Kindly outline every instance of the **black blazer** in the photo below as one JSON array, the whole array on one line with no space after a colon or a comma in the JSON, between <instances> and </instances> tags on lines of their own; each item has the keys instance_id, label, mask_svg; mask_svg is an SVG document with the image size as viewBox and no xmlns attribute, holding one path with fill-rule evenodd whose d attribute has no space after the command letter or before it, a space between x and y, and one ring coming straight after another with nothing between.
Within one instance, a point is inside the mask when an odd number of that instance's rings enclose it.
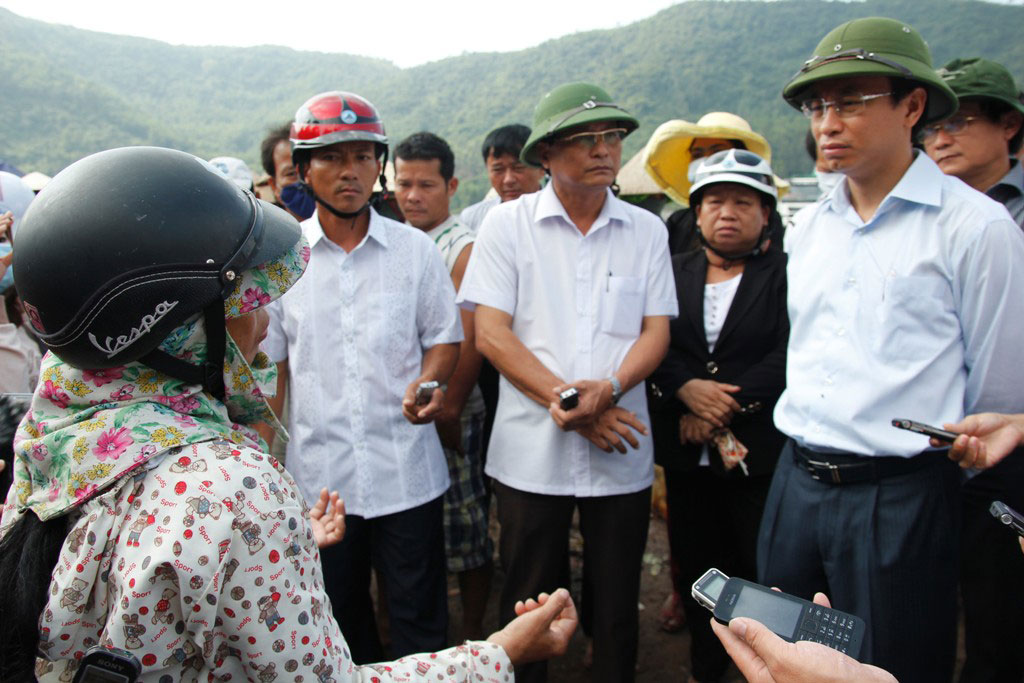
<instances>
[{"instance_id":1,"label":"black blazer","mask_svg":"<svg viewBox=\"0 0 1024 683\"><path fill-rule=\"evenodd\" d=\"M698 466L701 448L693 444L682 445L679 440L678 419L688 409L674 394L689 379L708 379L740 386L741 391L733 395L745 411L734 416L730 426L734 434L750 450L745 461L751 475L772 473L785 438L774 426L772 415L774 407L785 386L785 365L789 326L786 304L786 254L775 250L747 260L741 280L713 352L709 353L704 327L703 302L707 260L703 250L674 255L672 260L679 306L679 317L670 322L671 341L666 358L647 381L656 462L672 470L691 470ZM727 473L712 443L710 462L716 473L744 477L739 467Z\"/></svg>"}]
</instances>

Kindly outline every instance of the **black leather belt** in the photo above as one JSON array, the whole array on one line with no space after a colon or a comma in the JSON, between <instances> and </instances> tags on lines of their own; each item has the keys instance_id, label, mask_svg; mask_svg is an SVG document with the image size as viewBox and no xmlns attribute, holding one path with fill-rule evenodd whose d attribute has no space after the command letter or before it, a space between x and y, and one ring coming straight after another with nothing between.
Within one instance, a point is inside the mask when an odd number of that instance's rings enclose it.
<instances>
[{"instance_id":1,"label":"black leather belt","mask_svg":"<svg viewBox=\"0 0 1024 683\"><path fill-rule=\"evenodd\" d=\"M939 464L945 460L945 451L928 451L913 457L885 456L861 456L849 454L816 452L802 447L792 441L794 460L797 467L808 472L813 479L826 483L839 485L869 482L876 482L883 478L905 474Z\"/></svg>"}]
</instances>

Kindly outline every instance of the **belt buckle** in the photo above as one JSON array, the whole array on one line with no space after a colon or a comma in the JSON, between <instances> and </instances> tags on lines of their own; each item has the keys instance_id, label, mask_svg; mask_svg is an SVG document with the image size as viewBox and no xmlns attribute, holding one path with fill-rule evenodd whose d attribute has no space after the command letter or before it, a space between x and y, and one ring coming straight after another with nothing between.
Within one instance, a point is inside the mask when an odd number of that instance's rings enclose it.
<instances>
[{"instance_id":1,"label":"belt buckle","mask_svg":"<svg viewBox=\"0 0 1024 683\"><path fill-rule=\"evenodd\" d=\"M837 484L841 483L841 480L839 472L839 466L831 463L824 462L807 459L806 462L813 468L810 473L813 479L821 481L822 479L817 469L827 470L830 474L831 482Z\"/></svg>"}]
</instances>

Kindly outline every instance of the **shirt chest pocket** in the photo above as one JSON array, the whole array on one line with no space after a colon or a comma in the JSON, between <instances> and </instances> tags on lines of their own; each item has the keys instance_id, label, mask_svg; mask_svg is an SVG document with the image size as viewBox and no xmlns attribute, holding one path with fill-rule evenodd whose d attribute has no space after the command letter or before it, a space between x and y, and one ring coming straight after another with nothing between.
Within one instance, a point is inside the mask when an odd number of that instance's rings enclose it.
<instances>
[{"instance_id":1,"label":"shirt chest pocket","mask_svg":"<svg viewBox=\"0 0 1024 683\"><path fill-rule=\"evenodd\" d=\"M415 292L394 292L387 291L373 293L370 298L371 308L366 312L368 319L363 332L368 347L384 357L384 368L398 376L407 371L405 365L409 360L411 348L418 348L418 336L415 306L416 301ZM362 321L356 321L356 327L362 326Z\"/></svg>"},{"instance_id":2,"label":"shirt chest pocket","mask_svg":"<svg viewBox=\"0 0 1024 683\"><path fill-rule=\"evenodd\" d=\"M600 328L603 332L613 335L631 338L639 336L644 307L644 277L608 276L605 291L599 292L600 310Z\"/></svg>"},{"instance_id":3,"label":"shirt chest pocket","mask_svg":"<svg viewBox=\"0 0 1024 683\"><path fill-rule=\"evenodd\" d=\"M959 325L953 306L952 294L946 282L936 277L910 276L889 279L885 285L883 302L878 311L880 322L877 351L884 356L910 361L931 361L950 343L957 340L960 334Z\"/></svg>"}]
</instances>

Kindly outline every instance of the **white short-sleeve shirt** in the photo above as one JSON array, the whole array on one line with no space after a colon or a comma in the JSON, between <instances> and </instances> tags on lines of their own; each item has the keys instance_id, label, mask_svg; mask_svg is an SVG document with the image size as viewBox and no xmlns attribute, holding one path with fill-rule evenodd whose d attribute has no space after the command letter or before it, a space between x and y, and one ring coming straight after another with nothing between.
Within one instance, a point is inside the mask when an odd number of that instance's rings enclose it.
<instances>
[{"instance_id":1,"label":"white short-sleeve shirt","mask_svg":"<svg viewBox=\"0 0 1024 683\"><path fill-rule=\"evenodd\" d=\"M574 226L550 184L541 191L493 207L482 224L457 300L462 306L487 305L512 315L512 331L547 368L566 381L607 378L617 370L639 335L644 316L677 316L677 301L664 224L655 215L621 201L608 192L602 211L586 236ZM606 454L575 432L563 432L552 420L546 408L526 397L502 376L496 417L488 452L487 473L508 486L529 492L586 497L636 492L651 484L653 476L653 450L650 436L639 436L640 449ZM642 384L629 390L618 403L649 425L646 398Z\"/></svg>"},{"instance_id":2,"label":"white short-sleeve shirt","mask_svg":"<svg viewBox=\"0 0 1024 683\"><path fill-rule=\"evenodd\" d=\"M314 500L323 486L340 491L350 514L375 517L410 509L442 495L449 483L446 463L434 424L412 425L402 416L401 403L406 387L420 374L423 351L438 344L460 342L463 337L452 282L436 246L424 233L371 212L368 236L349 254L325 237L316 214L301 225L312 247L307 273L282 298L269 305L270 327L262 348L276 362L289 360L290 432L286 463L307 500Z\"/></svg>"}]
</instances>

